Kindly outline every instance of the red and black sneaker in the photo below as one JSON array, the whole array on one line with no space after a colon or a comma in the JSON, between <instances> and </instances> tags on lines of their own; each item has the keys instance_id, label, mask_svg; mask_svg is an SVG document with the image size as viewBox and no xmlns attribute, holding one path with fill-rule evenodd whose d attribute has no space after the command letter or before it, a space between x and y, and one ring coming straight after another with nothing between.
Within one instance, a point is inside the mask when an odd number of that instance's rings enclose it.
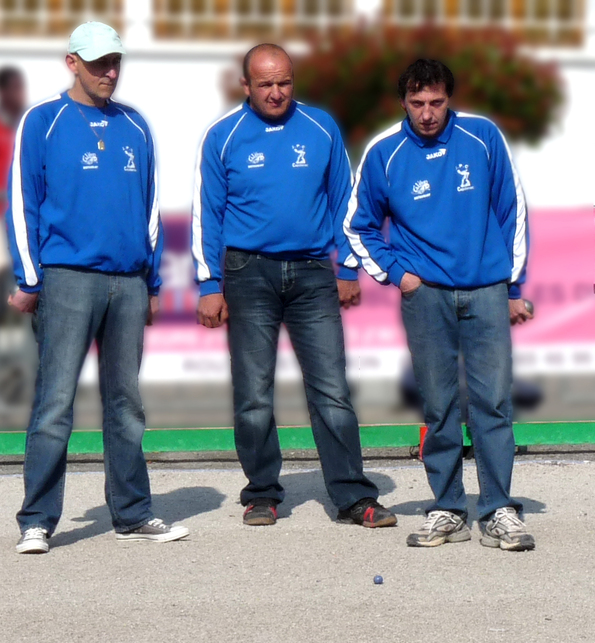
<instances>
[{"instance_id":1,"label":"red and black sneaker","mask_svg":"<svg viewBox=\"0 0 595 643\"><path fill-rule=\"evenodd\" d=\"M277 520L277 512L276 507L279 501L269 498L263 498L259 497L251 500L246 509L243 516L243 521L245 525L255 526L274 525Z\"/></svg>"},{"instance_id":2,"label":"red and black sneaker","mask_svg":"<svg viewBox=\"0 0 595 643\"><path fill-rule=\"evenodd\" d=\"M337 519L341 523L361 525L368 528L389 527L397 524L397 517L373 498L363 498L346 510L339 511Z\"/></svg>"}]
</instances>

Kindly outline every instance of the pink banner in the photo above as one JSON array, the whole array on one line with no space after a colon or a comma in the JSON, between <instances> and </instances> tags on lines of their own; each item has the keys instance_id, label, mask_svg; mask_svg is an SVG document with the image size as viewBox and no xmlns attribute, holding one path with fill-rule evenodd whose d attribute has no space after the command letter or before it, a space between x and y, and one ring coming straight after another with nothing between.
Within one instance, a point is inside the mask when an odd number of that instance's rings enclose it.
<instances>
[{"instance_id":1,"label":"pink banner","mask_svg":"<svg viewBox=\"0 0 595 643\"><path fill-rule=\"evenodd\" d=\"M592 208L535 211L530 214L531 248L527 282L522 296L533 301L536 312L535 319L514 331L515 345L563 343L574 342L595 344L595 298L592 290L595 277L595 230ZM227 351L225 329L211 330L195 325L196 290L192 283L188 234L190 225L188 217L165 217L166 235L166 252L164 258L164 288L162 294L162 322L147 331L146 352L178 352ZM405 337L400 321L398 288L381 286L363 273L361 280L363 305L343 312L347 350L403 348Z\"/></svg>"}]
</instances>

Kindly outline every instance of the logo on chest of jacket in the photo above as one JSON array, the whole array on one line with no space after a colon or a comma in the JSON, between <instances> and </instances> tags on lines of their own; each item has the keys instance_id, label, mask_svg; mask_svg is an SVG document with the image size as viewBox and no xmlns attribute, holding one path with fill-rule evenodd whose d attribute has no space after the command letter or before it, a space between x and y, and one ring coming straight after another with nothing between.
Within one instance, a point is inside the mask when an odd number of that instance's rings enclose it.
<instances>
[{"instance_id":1,"label":"logo on chest of jacket","mask_svg":"<svg viewBox=\"0 0 595 643\"><path fill-rule=\"evenodd\" d=\"M414 185L412 189L412 194L416 195L413 200L417 200L427 198L431 196L431 188L430 184L428 180L418 180Z\"/></svg>"},{"instance_id":2,"label":"logo on chest of jacket","mask_svg":"<svg viewBox=\"0 0 595 643\"><path fill-rule=\"evenodd\" d=\"M457 173L462 176L461 183L457 188L457 192L461 192L475 189L469 178L470 176L469 164L458 164L456 168Z\"/></svg>"},{"instance_id":3,"label":"logo on chest of jacket","mask_svg":"<svg viewBox=\"0 0 595 643\"><path fill-rule=\"evenodd\" d=\"M133 149L128 146L121 148L128 158L127 164L124 168L125 171L130 172L136 172L137 170L135 163L135 157Z\"/></svg>"},{"instance_id":4,"label":"logo on chest of jacket","mask_svg":"<svg viewBox=\"0 0 595 643\"><path fill-rule=\"evenodd\" d=\"M291 165L294 167L309 167L306 158L306 146L304 145L297 144L292 147L293 151L297 154L297 160Z\"/></svg>"},{"instance_id":5,"label":"logo on chest of jacket","mask_svg":"<svg viewBox=\"0 0 595 643\"><path fill-rule=\"evenodd\" d=\"M426 160L431 160L445 156L447 152L447 148L441 148L435 152L429 153L426 156Z\"/></svg>"},{"instance_id":6,"label":"logo on chest of jacket","mask_svg":"<svg viewBox=\"0 0 595 643\"><path fill-rule=\"evenodd\" d=\"M96 153L92 152L87 152L82 155L81 161L84 170L93 169L98 169L98 157Z\"/></svg>"},{"instance_id":7,"label":"logo on chest of jacket","mask_svg":"<svg viewBox=\"0 0 595 643\"><path fill-rule=\"evenodd\" d=\"M265 157L264 153L260 152L254 152L249 155L248 160L248 168L253 168L264 167Z\"/></svg>"}]
</instances>

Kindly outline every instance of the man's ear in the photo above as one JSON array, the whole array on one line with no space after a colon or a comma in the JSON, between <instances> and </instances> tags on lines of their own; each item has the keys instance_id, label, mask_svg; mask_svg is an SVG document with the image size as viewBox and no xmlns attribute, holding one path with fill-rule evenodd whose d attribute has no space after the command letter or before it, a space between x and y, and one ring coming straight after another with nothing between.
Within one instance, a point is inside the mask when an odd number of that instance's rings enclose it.
<instances>
[{"instance_id":1,"label":"man's ear","mask_svg":"<svg viewBox=\"0 0 595 643\"><path fill-rule=\"evenodd\" d=\"M65 58L66 64L70 71L74 73L76 75L78 71L78 57L72 54L68 53Z\"/></svg>"},{"instance_id":2,"label":"man's ear","mask_svg":"<svg viewBox=\"0 0 595 643\"><path fill-rule=\"evenodd\" d=\"M243 89L246 96L249 97L250 95L250 85L248 80L244 77L240 78L240 83Z\"/></svg>"}]
</instances>

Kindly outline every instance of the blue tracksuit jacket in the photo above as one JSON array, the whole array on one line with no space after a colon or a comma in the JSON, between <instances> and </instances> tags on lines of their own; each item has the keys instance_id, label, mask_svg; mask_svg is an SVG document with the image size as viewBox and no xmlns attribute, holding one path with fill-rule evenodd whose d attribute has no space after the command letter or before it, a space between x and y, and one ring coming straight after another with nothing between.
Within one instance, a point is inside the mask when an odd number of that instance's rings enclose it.
<instances>
[{"instance_id":1,"label":"blue tracksuit jacket","mask_svg":"<svg viewBox=\"0 0 595 643\"><path fill-rule=\"evenodd\" d=\"M376 137L367 148L357 173L344 228L352 248L368 273L380 282L399 286L405 272L413 273L425 281L453 288L472 288L508 281L510 298L520 298L520 284L524 282L528 247L527 211L523 193L505 138L489 119L450 110L447 126L439 136L430 140L417 136L407 118ZM387 216L389 220L389 241L385 239L382 227Z\"/></svg>"},{"instance_id":2,"label":"blue tracksuit jacket","mask_svg":"<svg viewBox=\"0 0 595 643\"><path fill-rule=\"evenodd\" d=\"M347 155L338 129L331 117L321 110L305 106L294 101L282 120L268 121L253 111L247 102L231 111L208 129L198 151L193 202L192 244L196 281L201 284L201 296L220 292L222 277L221 263L224 246L258 253L284 260L327 258L334 249L338 250L339 278L356 280L358 263L352 254L342 228L351 190L351 172Z\"/></svg>"},{"instance_id":3,"label":"blue tracksuit jacket","mask_svg":"<svg viewBox=\"0 0 595 643\"><path fill-rule=\"evenodd\" d=\"M43 266L62 266L107 272L126 273L148 270L147 283L150 294L157 294L161 282L158 271L163 242L156 190L155 158L152 138L147 124L133 108L111 101L102 109L77 103L64 93L31 108L24 116L17 131L13 163L9 177L9 206L7 220L10 247L18 286L25 292L37 292L43 285ZM98 150L98 137L104 141L105 150Z\"/></svg>"}]
</instances>

